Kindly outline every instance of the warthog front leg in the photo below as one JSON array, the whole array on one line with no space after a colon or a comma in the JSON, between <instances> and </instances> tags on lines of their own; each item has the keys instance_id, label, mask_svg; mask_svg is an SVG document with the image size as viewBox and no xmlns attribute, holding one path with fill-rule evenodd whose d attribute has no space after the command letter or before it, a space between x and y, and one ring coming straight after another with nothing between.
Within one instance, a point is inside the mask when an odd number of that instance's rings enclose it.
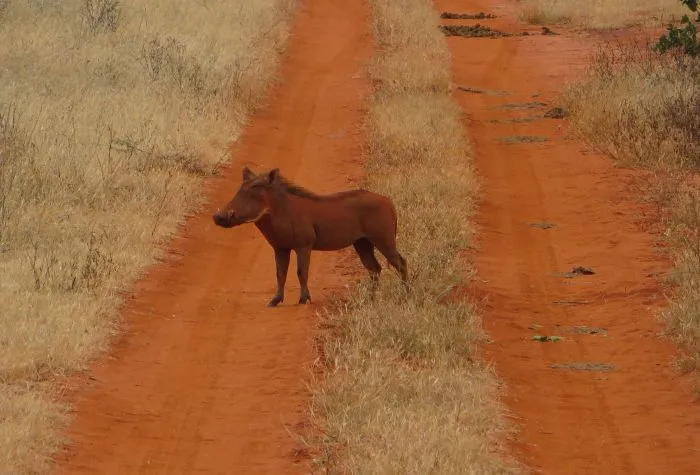
<instances>
[{"instance_id":1,"label":"warthog front leg","mask_svg":"<svg viewBox=\"0 0 700 475\"><path fill-rule=\"evenodd\" d=\"M299 304L305 304L312 299L308 287L308 280L311 251L311 247L308 248L302 248L296 249L297 259L297 273L301 289L300 294Z\"/></svg>"},{"instance_id":2,"label":"warthog front leg","mask_svg":"<svg viewBox=\"0 0 700 475\"><path fill-rule=\"evenodd\" d=\"M277 284L277 289L276 293L268 304L269 307L275 307L284 300L284 289L286 281L290 258L291 249L275 249L276 272Z\"/></svg>"}]
</instances>

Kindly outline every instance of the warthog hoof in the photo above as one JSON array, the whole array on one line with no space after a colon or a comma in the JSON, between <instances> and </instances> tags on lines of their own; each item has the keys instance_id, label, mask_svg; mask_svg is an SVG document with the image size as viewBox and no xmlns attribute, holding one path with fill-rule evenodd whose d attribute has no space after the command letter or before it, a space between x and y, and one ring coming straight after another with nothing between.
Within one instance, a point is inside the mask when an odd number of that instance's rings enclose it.
<instances>
[{"instance_id":1,"label":"warthog hoof","mask_svg":"<svg viewBox=\"0 0 700 475\"><path fill-rule=\"evenodd\" d=\"M283 301L283 296L275 295L270 301L267 306L270 307L275 307L280 303Z\"/></svg>"},{"instance_id":2,"label":"warthog hoof","mask_svg":"<svg viewBox=\"0 0 700 475\"><path fill-rule=\"evenodd\" d=\"M301 296L299 300L299 304L306 304L311 301L311 299L310 295L306 296Z\"/></svg>"}]
</instances>

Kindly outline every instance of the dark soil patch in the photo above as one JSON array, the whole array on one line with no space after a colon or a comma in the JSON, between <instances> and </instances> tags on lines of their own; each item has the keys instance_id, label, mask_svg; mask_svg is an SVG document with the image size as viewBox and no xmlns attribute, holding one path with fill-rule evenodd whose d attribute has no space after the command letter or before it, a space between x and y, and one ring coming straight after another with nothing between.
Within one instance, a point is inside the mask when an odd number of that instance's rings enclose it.
<instances>
[{"instance_id":1,"label":"dark soil patch","mask_svg":"<svg viewBox=\"0 0 700 475\"><path fill-rule=\"evenodd\" d=\"M464 13L446 12L442 12L439 18L446 19L471 19L475 20L482 19L490 19L497 18L496 15L484 13L485 12L480 12L476 14Z\"/></svg>"},{"instance_id":2,"label":"dark soil patch","mask_svg":"<svg viewBox=\"0 0 700 475\"><path fill-rule=\"evenodd\" d=\"M522 117L520 118L498 119L494 119L488 121L491 123L529 123L537 120L541 120L541 117Z\"/></svg>"},{"instance_id":3,"label":"dark soil patch","mask_svg":"<svg viewBox=\"0 0 700 475\"><path fill-rule=\"evenodd\" d=\"M591 268L587 268L580 266L578 266L573 268L572 273L578 275L594 275L595 273Z\"/></svg>"},{"instance_id":4,"label":"dark soil patch","mask_svg":"<svg viewBox=\"0 0 700 475\"><path fill-rule=\"evenodd\" d=\"M561 119L568 116L569 115L568 110L565 109L560 107L554 107L545 113L544 116L546 118Z\"/></svg>"},{"instance_id":5,"label":"dark soil patch","mask_svg":"<svg viewBox=\"0 0 700 475\"><path fill-rule=\"evenodd\" d=\"M567 300L557 300L552 302L553 304L562 305L586 305L590 303L589 301Z\"/></svg>"},{"instance_id":6,"label":"dark soil patch","mask_svg":"<svg viewBox=\"0 0 700 475\"><path fill-rule=\"evenodd\" d=\"M599 327L590 327L583 325L585 326L563 327L566 331L573 333L580 334L592 335L597 334L607 335L608 333L607 329Z\"/></svg>"},{"instance_id":7,"label":"dark soil patch","mask_svg":"<svg viewBox=\"0 0 700 475\"><path fill-rule=\"evenodd\" d=\"M535 102L521 103L508 103L497 106L502 109L512 109L516 110L525 109L531 109L540 108L546 106L547 104L542 102L534 101Z\"/></svg>"},{"instance_id":8,"label":"dark soil patch","mask_svg":"<svg viewBox=\"0 0 700 475\"><path fill-rule=\"evenodd\" d=\"M614 371L616 366L608 363L559 363L557 364L552 364L550 368L557 369L566 369L574 371L593 371L597 372Z\"/></svg>"},{"instance_id":9,"label":"dark soil patch","mask_svg":"<svg viewBox=\"0 0 700 475\"><path fill-rule=\"evenodd\" d=\"M527 224L531 227L532 227L540 229L550 229L556 227L556 224L547 222L534 222Z\"/></svg>"},{"instance_id":10,"label":"dark soil patch","mask_svg":"<svg viewBox=\"0 0 700 475\"><path fill-rule=\"evenodd\" d=\"M466 86L458 86L457 89L461 91L476 94L482 94L498 96L504 96L510 93L505 91L480 89Z\"/></svg>"},{"instance_id":11,"label":"dark soil patch","mask_svg":"<svg viewBox=\"0 0 700 475\"><path fill-rule=\"evenodd\" d=\"M559 275L566 278L573 278L578 276L589 275L594 275L595 273L591 268L587 268L580 266L578 266L573 268L571 272L555 273Z\"/></svg>"}]
</instances>

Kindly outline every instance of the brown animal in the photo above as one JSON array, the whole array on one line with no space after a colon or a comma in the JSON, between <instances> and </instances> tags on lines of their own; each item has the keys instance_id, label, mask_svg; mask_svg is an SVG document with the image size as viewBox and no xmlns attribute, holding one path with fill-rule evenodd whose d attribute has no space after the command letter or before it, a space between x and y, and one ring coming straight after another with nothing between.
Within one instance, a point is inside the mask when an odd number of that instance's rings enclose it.
<instances>
[{"instance_id":1,"label":"brown animal","mask_svg":"<svg viewBox=\"0 0 700 475\"><path fill-rule=\"evenodd\" d=\"M362 263L369 273L375 288L382 268L374 255L375 247L401 275L403 282L407 284L407 262L396 249L397 216L394 205L389 198L364 190L346 191L328 195L319 195L291 183L280 175L279 168L257 175L244 166L242 175L243 181L237 193L229 203L212 216L217 226L228 228L253 222L274 250L276 263L277 291L267 306L276 306L284 300L284 292L291 250L295 250L297 257L297 273L301 287L299 303L304 304L312 299L307 285L311 250L329 251L338 250L353 245Z\"/></svg>"}]
</instances>

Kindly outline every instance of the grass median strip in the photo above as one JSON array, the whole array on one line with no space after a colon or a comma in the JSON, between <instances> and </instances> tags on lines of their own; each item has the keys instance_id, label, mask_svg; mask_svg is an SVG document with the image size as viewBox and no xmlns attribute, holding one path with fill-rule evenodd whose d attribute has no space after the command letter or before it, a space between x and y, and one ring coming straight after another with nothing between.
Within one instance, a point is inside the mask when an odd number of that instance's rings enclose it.
<instances>
[{"instance_id":1,"label":"grass median strip","mask_svg":"<svg viewBox=\"0 0 700 475\"><path fill-rule=\"evenodd\" d=\"M318 469L333 472L340 469L348 473L463 473L466 467L477 473L517 473L518 467L501 450L501 442L509 430L497 397L499 389L494 373L481 362L475 347L485 338L479 319L471 305L449 299L451 291L470 277L470 271L456 254L470 243L471 230L470 217L478 187L469 162L469 147L465 139L458 108L449 95L450 53L438 26L439 19L430 2L419 0L372 0L373 26L378 53L370 69L371 77L382 85L370 99L367 123L368 142L365 186L393 198L399 214L399 244L411 268L411 293L404 292L398 279L383 279L376 299L372 301L365 281L324 315L326 332L321 343L323 377L314 388L312 411L323 437L316 447Z\"/></svg>"}]
</instances>

